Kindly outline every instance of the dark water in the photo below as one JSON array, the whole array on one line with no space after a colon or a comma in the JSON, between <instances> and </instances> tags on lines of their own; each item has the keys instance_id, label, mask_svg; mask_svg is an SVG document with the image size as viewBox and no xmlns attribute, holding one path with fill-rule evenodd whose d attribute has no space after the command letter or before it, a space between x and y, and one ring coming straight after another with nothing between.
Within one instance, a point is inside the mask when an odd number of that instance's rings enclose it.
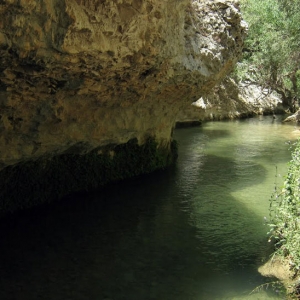
<instances>
[{"instance_id":1,"label":"dark water","mask_svg":"<svg viewBox=\"0 0 300 300\"><path fill-rule=\"evenodd\" d=\"M268 258L270 246L267 242L267 228L263 218L268 216L269 198L274 188L276 166L278 184L282 181L281 174L285 174L290 155L286 141L295 139L298 133L292 126L282 125L267 116L240 121L207 123L203 127L176 130L175 137L180 143L178 164L166 171L123 183L91 194L73 196L62 203L37 208L4 220L0 222L1 245L0 252L0 300L16 299L79 300L83 299L116 300L207 300L240 299L277 299L274 292L248 295L257 286L267 281L256 270Z\"/></svg>"}]
</instances>

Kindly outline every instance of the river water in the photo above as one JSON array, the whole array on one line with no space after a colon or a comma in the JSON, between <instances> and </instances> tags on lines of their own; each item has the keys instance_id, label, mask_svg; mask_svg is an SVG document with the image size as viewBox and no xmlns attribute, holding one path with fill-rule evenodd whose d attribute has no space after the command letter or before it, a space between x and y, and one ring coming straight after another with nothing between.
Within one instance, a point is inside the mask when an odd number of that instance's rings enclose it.
<instances>
[{"instance_id":1,"label":"river water","mask_svg":"<svg viewBox=\"0 0 300 300\"><path fill-rule=\"evenodd\" d=\"M267 240L268 228L263 218L268 218L269 199L276 182L280 187L290 159L288 142L296 139L298 132L293 126L283 125L270 117L258 117L245 120L207 123L200 127L175 130L175 137L179 143L179 158L176 165L165 171L121 183L92 193L71 196L61 203L42 206L5 219L0 222L1 243L0 254L0 299L94 300L187 300L280 299L273 289L248 295L256 287L270 280L260 276L256 268L269 258L271 247Z\"/></svg>"}]
</instances>

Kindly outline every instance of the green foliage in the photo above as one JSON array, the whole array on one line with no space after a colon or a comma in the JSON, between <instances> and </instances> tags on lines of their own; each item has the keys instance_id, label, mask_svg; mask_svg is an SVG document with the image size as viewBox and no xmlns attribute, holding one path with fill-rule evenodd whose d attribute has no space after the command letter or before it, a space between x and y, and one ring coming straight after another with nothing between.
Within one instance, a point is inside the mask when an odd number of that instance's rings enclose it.
<instances>
[{"instance_id":1,"label":"green foliage","mask_svg":"<svg viewBox=\"0 0 300 300\"><path fill-rule=\"evenodd\" d=\"M300 24L300 0L263 0L259 1L255 0L241 0L241 7L242 13L249 26L248 36L245 42L244 56L242 61L237 65L237 74L240 80L249 80L276 91L283 97L283 102L288 106L292 106L294 99L298 98L300 94L299 76L297 75L300 68L300 57L299 53L300 35L299 22Z\"/></svg>"},{"instance_id":2,"label":"green foliage","mask_svg":"<svg viewBox=\"0 0 300 300\"><path fill-rule=\"evenodd\" d=\"M163 147L159 146L154 138L149 137L143 145L139 145L137 139L132 139L128 143L119 145L111 145L100 149L96 149L84 155L70 153L23 163L16 166L8 167L0 172L0 216L7 212L55 200L73 192L82 191L88 191L104 185L111 182L152 172L159 169L162 169L174 162L177 157L177 145L174 140L170 146Z\"/></svg>"},{"instance_id":3,"label":"green foliage","mask_svg":"<svg viewBox=\"0 0 300 300\"><path fill-rule=\"evenodd\" d=\"M282 189L275 188L275 191L270 200L270 231L269 233L275 242L276 250L275 254L279 255L289 262L291 268L294 272L295 276L299 276L300 264L300 138L295 146L296 146L292 153L292 159L289 164L288 174L285 179L284 184Z\"/></svg>"}]
</instances>

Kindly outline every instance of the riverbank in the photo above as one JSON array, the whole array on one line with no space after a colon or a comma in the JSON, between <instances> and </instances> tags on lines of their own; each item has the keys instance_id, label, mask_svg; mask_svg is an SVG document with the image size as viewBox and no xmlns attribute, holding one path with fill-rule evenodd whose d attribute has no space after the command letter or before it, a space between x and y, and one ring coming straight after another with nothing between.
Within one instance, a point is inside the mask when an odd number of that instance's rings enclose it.
<instances>
[{"instance_id":1,"label":"riverbank","mask_svg":"<svg viewBox=\"0 0 300 300\"><path fill-rule=\"evenodd\" d=\"M300 266L300 235L299 231L300 221L300 138L294 145L292 156L282 189L276 187L275 191L271 198L270 207L270 240L273 240L275 244L275 252L272 258L263 266L259 268L260 273L265 276L272 276L278 278L286 288L289 299L300 299L300 272L299 274Z\"/></svg>"}]
</instances>

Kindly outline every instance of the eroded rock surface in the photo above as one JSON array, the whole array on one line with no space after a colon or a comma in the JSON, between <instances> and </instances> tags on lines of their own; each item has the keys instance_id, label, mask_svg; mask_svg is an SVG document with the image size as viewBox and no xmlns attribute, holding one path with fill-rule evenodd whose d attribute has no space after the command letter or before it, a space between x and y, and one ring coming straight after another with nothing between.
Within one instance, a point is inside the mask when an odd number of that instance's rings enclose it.
<instances>
[{"instance_id":1,"label":"eroded rock surface","mask_svg":"<svg viewBox=\"0 0 300 300\"><path fill-rule=\"evenodd\" d=\"M2 0L0 4L0 55L1 59L0 80L0 168L48 155L53 156L74 149L80 154L104 145L125 143L134 137L142 144L146 136L154 136L160 145L169 146L171 133L178 111L209 92L232 68L240 55L246 27L241 18L236 1L143 0Z\"/></svg>"},{"instance_id":2,"label":"eroded rock surface","mask_svg":"<svg viewBox=\"0 0 300 300\"><path fill-rule=\"evenodd\" d=\"M180 123L197 121L229 119L248 117L253 115L272 114L280 113L284 112L281 99L275 93L263 89L259 86L254 84L244 83L237 84L232 78L226 77L221 84L215 87L210 94L200 98L187 108L179 113L177 121Z\"/></svg>"},{"instance_id":3,"label":"eroded rock surface","mask_svg":"<svg viewBox=\"0 0 300 300\"><path fill-rule=\"evenodd\" d=\"M1 0L0 5L0 171L0 214L62 197L74 191L94 189L106 183L161 169L173 162L176 155L176 145L172 140L172 132L178 113L200 97L209 93L232 69L241 53L246 26L241 18L236 1L222 0L163 0Z\"/></svg>"},{"instance_id":4,"label":"eroded rock surface","mask_svg":"<svg viewBox=\"0 0 300 300\"><path fill-rule=\"evenodd\" d=\"M295 276L294 272L293 272L289 261L279 257L275 257L274 259L269 259L264 265L260 266L258 270L260 274L266 277L270 277L277 278L284 286L287 292L287 294L292 294L296 291L295 290L299 285L299 277Z\"/></svg>"},{"instance_id":5,"label":"eroded rock surface","mask_svg":"<svg viewBox=\"0 0 300 300\"><path fill-rule=\"evenodd\" d=\"M297 111L297 112L290 116L286 118L283 122L291 122L299 124L300 122L300 110Z\"/></svg>"}]
</instances>

